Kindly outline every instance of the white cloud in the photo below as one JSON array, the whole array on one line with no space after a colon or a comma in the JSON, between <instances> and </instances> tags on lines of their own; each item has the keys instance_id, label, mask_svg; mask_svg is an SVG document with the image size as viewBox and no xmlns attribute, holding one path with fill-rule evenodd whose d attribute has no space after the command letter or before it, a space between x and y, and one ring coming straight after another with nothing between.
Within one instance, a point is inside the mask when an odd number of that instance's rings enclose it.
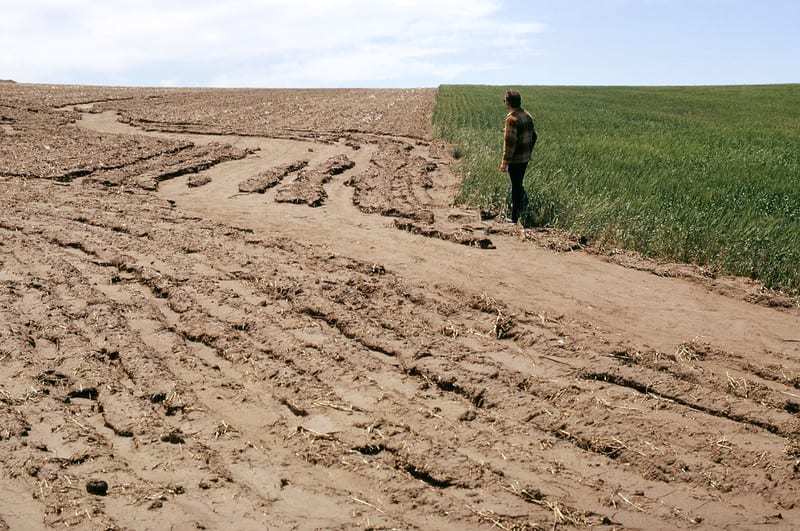
<instances>
[{"instance_id":1,"label":"white cloud","mask_svg":"<svg viewBox=\"0 0 800 531\"><path fill-rule=\"evenodd\" d=\"M535 35L544 29L534 21L521 21L504 12L501 0L323 0L300 2L293 0L206 0L161 2L154 0L2 0L0 26L0 78L13 78L22 81L87 82L143 84L171 83L185 85L261 86L389 86L430 85L483 79L479 74L511 67L520 53L532 53Z\"/></svg>"}]
</instances>

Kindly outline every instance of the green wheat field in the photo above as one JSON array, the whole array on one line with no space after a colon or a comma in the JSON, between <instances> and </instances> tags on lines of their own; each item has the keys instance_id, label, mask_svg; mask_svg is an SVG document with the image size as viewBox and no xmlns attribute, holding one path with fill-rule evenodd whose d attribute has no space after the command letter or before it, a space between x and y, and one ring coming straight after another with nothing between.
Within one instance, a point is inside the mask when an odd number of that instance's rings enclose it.
<instances>
[{"instance_id":1,"label":"green wheat field","mask_svg":"<svg viewBox=\"0 0 800 531\"><path fill-rule=\"evenodd\" d=\"M720 272L756 278L769 287L800 293L800 85L767 86L638 88L632 87L515 87L523 95L523 105L534 116L540 140L524 181L530 201L523 219L526 226L559 227L589 238L595 244L633 249L647 256L698 264ZM435 134L456 145L464 180L460 198L461 203L498 210L507 208L507 177L496 170L501 156L505 87L443 86L439 92L434 118Z\"/></svg>"}]
</instances>

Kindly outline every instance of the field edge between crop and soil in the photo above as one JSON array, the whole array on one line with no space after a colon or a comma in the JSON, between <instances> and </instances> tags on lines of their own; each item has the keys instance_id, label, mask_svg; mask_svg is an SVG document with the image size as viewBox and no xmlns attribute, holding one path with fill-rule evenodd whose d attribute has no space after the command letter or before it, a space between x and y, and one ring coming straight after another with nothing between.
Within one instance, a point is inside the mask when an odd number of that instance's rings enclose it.
<instances>
[{"instance_id":1,"label":"field edge between crop and soil","mask_svg":"<svg viewBox=\"0 0 800 531\"><path fill-rule=\"evenodd\" d=\"M554 227L585 236L597 247L617 247L640 252L643 256L704 266L715 272L753 278L766 286L796 295L800 290L800 155L800 85L696 87L515 87L523 95L523 103L535 117L540 140L524 181L529 201L523 217L524 225ZM496 170L501 156L505 86L439 86L433 118L434 135L452 144L460 161L456 168L464 180L457 202L501 212L507 208L507 177Z\"/></svg>"}]
</instances>

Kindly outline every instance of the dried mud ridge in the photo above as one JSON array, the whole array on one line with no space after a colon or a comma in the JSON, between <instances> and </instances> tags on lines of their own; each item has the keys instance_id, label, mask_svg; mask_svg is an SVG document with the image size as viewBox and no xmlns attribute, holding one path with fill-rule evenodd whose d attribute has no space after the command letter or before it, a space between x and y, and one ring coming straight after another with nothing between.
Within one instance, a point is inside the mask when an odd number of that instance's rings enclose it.
<instances>
[{"instance_id":1,"label":"dried mud ridge","mask_svg":"<svg viewBox=\"0 0 800 531\"><path fill-rule=\"evenodd\" d=\"M338 175L354 167L355 163L345 155L339 155L329 159L322 164L310 170L302 169L292 183L284 185L279 189L275 199L278 202L300 204L305 204L311 207L320 207L327 197L324 187L334 175Z\"/></svg>"},{"instance_id":2,"label":"dried mud ridge","mask_svg":"<svg viewBox=\"0 0 800 531\"><path fill-rule=\"evenodd\" d=\"M260 173L240 183L238 188L241 193L258 193L263 194L269 189L279 184L285 177L306 167L309 161L302 160L271 168Z\"/></svg>"},{"instance_id":3,"label":"dried mud ridge","mask_svg":"<svg viewBox=\"0 0 800 531\"><path fill-rule=\"evenodd\" d=\"M42 163L32 155L0 181L0 480L8 510L0 511L0 529L35 526L115 529L190 526L209 529L320 528L486 529L791 527L800 517L797 505L800 465L800 360L783 352L734 353L688 338L677 339L673 349L658 351L627 343L621 336L531 305L521 307L475 290L406 279L380 263L351 259L323 247L186 215L174 204L143 188L134 170L110 189L95 171L64 186L56 177L76 160L68 142ZM355 204L362 210L398 217L398 225L468 224L446 209L448 193L439 186L446 160L435 143L351 132L333 148L361 139L361 150L371 150L367 166L348 171ZM34 112L1 111L33 143L55 133L97 147L98 164L116 164L128 147L166 149L162 139L93 134L68 126L74 115L44 109ZM335 169L350 162L343 159L286 171L273 186L308 203ZM130 94L43 94L50 107Z\"/></svg>"}]
</instances>

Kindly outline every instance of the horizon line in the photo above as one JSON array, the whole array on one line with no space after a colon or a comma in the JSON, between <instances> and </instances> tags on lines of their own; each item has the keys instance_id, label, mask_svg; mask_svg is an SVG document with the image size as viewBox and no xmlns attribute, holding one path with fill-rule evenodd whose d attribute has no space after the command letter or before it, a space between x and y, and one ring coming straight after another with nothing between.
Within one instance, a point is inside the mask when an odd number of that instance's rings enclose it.
<instances>
[{"instance_id":1,"label":"horizon line","mask_svg":"<svg viewBox=\"0 0 800 531\"><path fill-rule=\"evenodd\" d=\"M394 87L342 86L254 86L244 85L240 86L222 85L166 85L158 84L124 85L96 83L30 82L11 79L0 79L0 84L13 85L35 85L46 86L127 89L195 90L436 90L442 87L495 87L499 88L522 87L549 88L715 88L800 86L800 81L792 82L740 83L698 83L676 84L654 84L650 83L632 84L591 84L587 83L563 84L533 84L519 83L497 84L471 83L445 83L429 86L398 86Z\"/></svg>"}]
</instances>

